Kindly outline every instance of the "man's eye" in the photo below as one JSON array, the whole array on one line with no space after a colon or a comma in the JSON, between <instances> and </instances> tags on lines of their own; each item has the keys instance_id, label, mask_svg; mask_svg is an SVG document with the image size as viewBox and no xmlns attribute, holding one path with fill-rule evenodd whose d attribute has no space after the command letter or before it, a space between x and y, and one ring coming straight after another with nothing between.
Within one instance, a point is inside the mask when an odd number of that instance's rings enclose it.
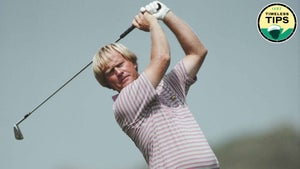
<instances>
[{"instance_id":1,"label":"man's eye","mask_svg":"<svg viewBox=\"0 0 300 169\"><path fill-rule=\"evenodd\" d=\"M106 76L111 76L113 73L113 69L111 69L106 72L105 73Z\"/></svg>"},{"instance_id":2,"label":"man's eye","mask_svg":"<svg viewBox=\"0 0 300 169\"><path fill-rule=\"evenodd\" d=\"M123 62L119 64L118 67L122 67L124 63L125 62Z\"/></svg>"}]
</instances>

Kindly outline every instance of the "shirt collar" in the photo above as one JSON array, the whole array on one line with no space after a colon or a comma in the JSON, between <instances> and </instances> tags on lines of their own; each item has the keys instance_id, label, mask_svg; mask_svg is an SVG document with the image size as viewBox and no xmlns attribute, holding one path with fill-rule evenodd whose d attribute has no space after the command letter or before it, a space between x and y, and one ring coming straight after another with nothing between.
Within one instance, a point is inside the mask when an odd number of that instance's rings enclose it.
<instances>
[{"instance_id":1,"label":"shirt collar","mask_svg":"<svg viewBox=\"0 0 300 169\"><path fill-rule=\"evenodd\" d=\"M117 98L119 94L114 95L112 97L113 101L115 101Z\"/></svg>"}]
</instances>

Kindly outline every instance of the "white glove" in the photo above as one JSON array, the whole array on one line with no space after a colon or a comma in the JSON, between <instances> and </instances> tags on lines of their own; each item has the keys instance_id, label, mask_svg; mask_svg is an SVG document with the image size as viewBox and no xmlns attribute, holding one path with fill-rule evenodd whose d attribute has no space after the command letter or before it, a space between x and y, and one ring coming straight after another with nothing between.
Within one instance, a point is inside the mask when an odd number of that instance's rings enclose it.
<instances>
[{"instance_id":1,"label":"white glove","mask_svg":"<svg viewBox=\"0 0 300 169\"><path fill-rule=\"evenodd\" d=\"M143 12L147 11L158 19L163 20L166 15L170 10L167 6L162 3L158 1L154 1L150 3L144 7L141 8L140 11Z\"/></svg>"}]
</instances>

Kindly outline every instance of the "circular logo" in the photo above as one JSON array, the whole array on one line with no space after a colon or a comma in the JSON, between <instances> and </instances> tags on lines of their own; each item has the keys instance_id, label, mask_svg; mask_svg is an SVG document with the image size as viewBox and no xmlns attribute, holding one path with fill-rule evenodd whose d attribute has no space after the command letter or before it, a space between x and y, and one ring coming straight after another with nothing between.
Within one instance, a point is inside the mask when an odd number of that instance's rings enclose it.
<instances>
[{"instance_id":1,"label":"circular logo","mask_svg":"<svg viewBox=\"0 0 300 169\"><path fill-rule=\"evenodd\" d=\"M297 23L296 16L292 9L286 5L281 3L272 3L263 8L258 17L258 29L261 35L267 40L271 42L278 43L283 42L291 38L295 31L296 31L296 27Z\"/></svg>"}]
</instances>

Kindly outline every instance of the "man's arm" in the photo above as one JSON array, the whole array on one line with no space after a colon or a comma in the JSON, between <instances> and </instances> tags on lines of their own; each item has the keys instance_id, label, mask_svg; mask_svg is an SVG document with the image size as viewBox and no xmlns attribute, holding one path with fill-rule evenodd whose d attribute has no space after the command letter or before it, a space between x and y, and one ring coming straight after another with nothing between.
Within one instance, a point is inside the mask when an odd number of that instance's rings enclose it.
<instances>
[{"instance_id":1,"label":"man's arm","mask_svg":"<svg viewBox=\"0 0 300 169\"><path fill-rule=\"evenodd\" d=\"M204 60L207 53L207 49L205 47L201 42L197 36L192 30L183 20L178 17L172 12L171 11L166 14L166 15L163 20L164 22L170 29L175 35L184 51L186 56L183 58L183 62L188 74L192 78L196 76Z\"/></svg>"},{"instance_id":2,"label":"man's arm","mask_svg":"<svg viewBox=\"0 0 300 169\"><path fill-rule=\"evenodd\" d=\"M147 12L143 12L136 16L134 20L133 21L133 25L140 29L141 30L145 31L149 31L151 35L151 51L150 62L149 64L144 71L146 75L149 79L154 87L155 89L163 77L165 73L168 68L170 61L170 51L168 42L164 32L159 24L157 19L152 15Z\"/></svg>"}]
</instances>

